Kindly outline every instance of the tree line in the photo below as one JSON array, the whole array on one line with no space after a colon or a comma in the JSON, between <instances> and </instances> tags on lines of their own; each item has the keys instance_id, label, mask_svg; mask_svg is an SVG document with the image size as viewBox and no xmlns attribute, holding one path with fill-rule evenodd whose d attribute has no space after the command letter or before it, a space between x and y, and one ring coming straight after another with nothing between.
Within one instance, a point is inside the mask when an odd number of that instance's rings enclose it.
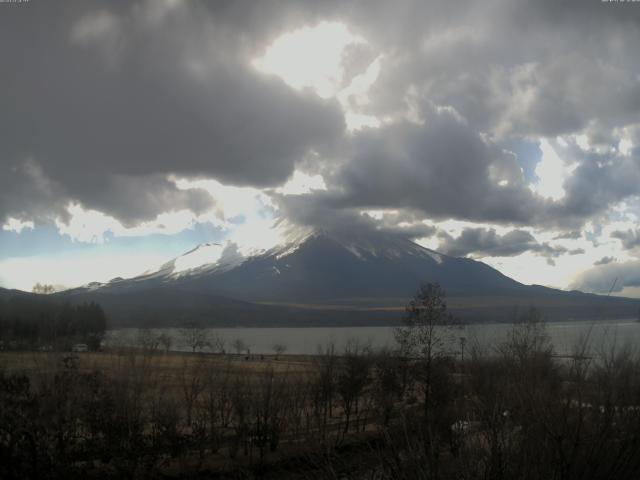
<instances>
[{"instance_id":1,"label":"tree line","mask_svg":"<svg viewBox=\"0 0 640 480\"><path fill-rule=\"evenodd\" d=\"M33 296L13 296L6 300L0 299L0 338L4 349L31 349L35 348L58 349L68 349L74 343L86 343L92 351L99 349L107 327L107 318L101 306L93 302L74 305L68 302L62 302L51 299Z\"/></svg>"}]
</instances>

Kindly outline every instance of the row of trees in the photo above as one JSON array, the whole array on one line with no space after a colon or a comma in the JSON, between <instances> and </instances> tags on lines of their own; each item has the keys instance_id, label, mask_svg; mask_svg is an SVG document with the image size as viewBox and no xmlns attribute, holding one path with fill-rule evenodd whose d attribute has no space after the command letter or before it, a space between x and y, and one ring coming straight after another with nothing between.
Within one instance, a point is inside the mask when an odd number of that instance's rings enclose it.
<instances>
[{"instance_id":1,"label":"row of trees","mask_svg":"<svg viewBox=\"0 0 640 480\"><path fill-rule=\"evenodd\" d=\"M0 478L72 478L93 468L114 478L154 477L170 462L186 473L201 470L207 457L244 459L237 465L251 465L241 478L251 478L266 467L265 460L272 451L295 451L306 456L311 478L341 478L350 471L366 478L401 479L441 478L446 479L636 479L640 473L640 362L626 351L608 355L598 361L578 359L562 365L553 360L542 326L521 326L494 354L485 356L474 350L464 365L442 355L432 359L429 386L419 360L400 357L391 352L376 352L354 341L340 355L328 345L305 372L281 372L273 369L251 372L232 360L212 365L210 357L188 358L171 379L153 364L156 355L130 355L110 374L80 370L73 361L62 362L56 370L31 376L4 373L0 377ZM361 451L342 448L366 440Z\"/></svg>"},{"instance_id":2,"label":"row of trees","mask_svg":"<svg viewBox=\"0 0 640 480\"><path fill-rule=\"evenodd\" d=\"M150 329L139 329L133 342L135 346L148 350L161 350L167 353L176 347L186 347L193 353L234 353L238 355L250 353L250 345L240 338L228 342L226 338L214 330L195 324L190 324L181 329L175 337L165 330L157 331ZM283 343L275 343L272 347L272 351L276 355L276 359L287 351L287 346ZM131 339L119 339L111 337L112 344L129 344Z\"/></svg>"},{"instance_id":3,"label":"row of trees","mask_svg":"<svg viewBox=\"0 0 640 480\"><path fill-rule=\"evenodd\" d=\"M215 452L228 458L242 457L261 463L269 453L291 445L305 445L305 453L315 453L341 446L350 434L359 432L376 420L383 408L390 409L399 396L374 380L374 371L384 365L388 371L394 357L387 355L374 356L370 349L353 343L341 358L332 347L321 355L308 370L300 372L277 371L272 366L257 372L230 358L222 361L208 357L183 357L183 364L169 377L163 369L154 366L154 362L162 358L152 351L141 354L129 354L115 362L108 375L100 371L83 371L72 358L61 358L53 371L43 370L33 375L0 373L0 470L1 478L45 478L49 475L70 478L83 472L88 466L87 460L101 460L101 468L118 478L151 475L168 462L197 463ZM370 394L374 389L382 394Z\"/></svg>"},{"instance_id":4,"label":"row of trees","mask_svg":"<svg viewBox=\"0 0 640 480\"><path fill-rule=\"evenodd\" d=\"M32 291L33 293L40 294L52 294L56 292L56 288L52 285L48 284L42 284L39 282L33 286Z\"/></svg>"},{"instance_id":5,"label":"row of trees","mask_svg":"<svg viewBox=\"0 0 640 480\"><path fill-rule=\"evenodd\" d=\"M64 348L78 342L87 343L91 349L99 349L107 327L107 318L101 307L95 303L86 303L75 305L55 301L38 297L22 296L16 296L4 301L0 300L0 338L5 348L32 348L40 346L50 346L54 348Z\"/></svg>"}]
</instances>

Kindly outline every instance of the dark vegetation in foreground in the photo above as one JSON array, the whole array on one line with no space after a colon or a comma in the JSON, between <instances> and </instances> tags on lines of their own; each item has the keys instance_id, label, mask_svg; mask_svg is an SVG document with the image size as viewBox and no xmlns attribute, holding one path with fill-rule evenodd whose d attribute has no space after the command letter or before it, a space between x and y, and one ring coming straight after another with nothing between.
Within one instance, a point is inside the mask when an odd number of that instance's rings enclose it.
<instances>
[{"instance_id":1,"label":"dark vegetation in foreground","mask_svg":"<svg viewBox=\"0 0 640 480\"><path fill-rule=\"evenodd\" d=\"M101 306L93 302L72 305L68 302L56 301L47 296L25 295L16 295L5 299L0 298L0 350L21 350L25 349L56 350L70 350L73 344L80 343L86 344L91 351L99 349L107 327L107 318Z\"/></svg>"},{"instance_id":2,"label":"dark vegetation in foreground","mask_svg":"<svg viewBox=\"0 0 640 480\"><path fill-rule=\"evenodd\" d=\"M507 340L488 353L470 346L454 355L441 348L457 330L441 327L452 324L440 289L435 285L423 286L407 309L406 326L397 331L397 351L375 351L354 341L339 353L329 344L312 357L279 356L252 362L239 355L167 354L156 348L73 355L48 353L3 353L4 367L0 376L0 478L122 478L469 479L636 479L640 477L640 360L627 350L609 351L593 357L586 355L588 338L566 362L555 359L543 324L534 310L515 326Z\"/></svg>"}]
</instances>

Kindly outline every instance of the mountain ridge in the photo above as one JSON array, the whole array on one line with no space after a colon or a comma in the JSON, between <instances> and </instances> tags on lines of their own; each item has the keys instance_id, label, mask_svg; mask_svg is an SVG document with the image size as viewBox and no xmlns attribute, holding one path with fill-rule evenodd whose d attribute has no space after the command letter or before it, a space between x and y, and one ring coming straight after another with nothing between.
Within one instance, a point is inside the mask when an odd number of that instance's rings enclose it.
<instances>
[{"instance_id":1,"label":"mountain ridge","mask_svg":"<svg viewBox=\"0 0 640 480\"><path fill-rule=\"evenodd\" d=\"M270 249L243 255L232 242L225 245L205 243L166 263L157 270L129 279L112 281L106 284L92 284L87 288L126 289L173 284L253 300L316 298L320 295L326 298L398 294L404 297L407 293L407 282L414 287L425 281L439 281L449 293L455 295L480 290L488 292L487 277L491 277L489 283L496 292L510 291L524 286L483 263L469 259L452 257L421 246L407 239L384 233L359 237L339 236L324 230L315 230L296 239ZM213 250L207 254L212 261L197 263L194 257L204 250ZM486 281L471 285L484 275Z\"/></svg>"},{"instance_id":2,"label":"mountain ridge","mask_svg":"<svg viewBox=\"0 0 640 480\"><path fill-rule=\"evenodd\" d=\"M488 265L471 259L452 257L421 246L407 239L384 232L369 234L337 234L324 230L308 230L271 249L242 251L232 243L221 244L205 243L166 263L156 270L130 279L116 279L104 284L93 284L56 295L74 301L96 301L102 304L118 325L178 325L193 321L210 325L281 326L397 324L406 304L421 283L438 281L446 292L450 308L454 314L471 321L509 321L519 309L537 305L548 319L597 318L604 315L609 318L635 317L640 300L606 297L574 291L568 292L537 285L525 285L510 278Z\"/></svg>"}]
</instances>

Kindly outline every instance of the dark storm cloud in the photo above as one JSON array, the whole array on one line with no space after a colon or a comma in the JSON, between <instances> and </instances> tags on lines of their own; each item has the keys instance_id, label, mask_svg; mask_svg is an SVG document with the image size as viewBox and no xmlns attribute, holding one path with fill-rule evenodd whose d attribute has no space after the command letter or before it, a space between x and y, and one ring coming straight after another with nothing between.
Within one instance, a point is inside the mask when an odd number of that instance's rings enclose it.
<instances>
[{"instance_id":1,"label":"dark storm cloud","mask_svg":"<svg viewBox=\"0 0 640 480\"><path fill-rule=\"evenodd\" d=\"M556 203L533 194L516 158L501 147L514 141L536 143L538 137L584 132L593 145L616 147L620 138L614 129L637 121L640 104L640 57L635 53L640 40L640 8L633 4L611 4L597 0L521 2L490 0L484 2L348 0L344 1L176 2L163 1L101 2L97 0L59 3L36 1L4 9L0 18L0 53L3 64L3 95L0 100L0 223L9 215L31 220L63 215L69 200L111 214L131 225L165 211L186 208L200 212L213 202L200 190L179 191L166 175L214 178L227 184L272 187L282 184L311 149L320 154L312 168L324 174L330 191L309 196L319 222L344 210L347 218L360 209L396 209L417 216L402 225L407 234L428 236L422 219L457 219L577 230L589 217L606 211L612 204L640 193L640 161L637 150L628 156L611 149L599 154L572 149L566 152L577 166L565 184L567 195ZM373 58L381 58L381 72L366 101L346 100L358 113L378 115L386 121L381 129L365 129L344 138L344 118L337 102L321 100L311 92L296 92L275 77L258 73L249 65L281 33L323 21L342 21L370 43L349 47L344 56L345 83L364 69ZM390 218L376 222L379 228L392 228ZM406 120L408 110L419 122ZM300 217L289 208L282 213Z\"/></svg>"},{"instance_id":2,"label":"dark storm cloud","mask_svg":"<svg viewBox=\"0 0 640 480\"><path fill-rule=\"evenodd\" d=\"M624 122L636 115L639 105L640 86L635 78L640 62L633 51L640 38L640 10L634 5L612 5L597 1L570 1L516 2L505 0L491 0L483 2L404 2L401 9L395 2L366 1L367 9L352 8L351 17L379 47L389 53L385 58L381 77L375 86L376 100L369 107L374 111L385 112L404 109L407 96L396 94L412 89L437 103L452 106L480 130L527 135L556 135L581 129L595 118L614 123Z\"/></svg>"},{"instance_id":3,"label":"dark storm cloud","mask_svg":"<svg viewBox=\"0 0 640 480\"><path fill-rule=\"evenodd\" d=\"M386 130L361 134L361 148L340 172L346 174L341 197L347 205L421 208L427 216L441 216L484 221L569 228L579 228L587 218L606 211L613 204L640 193L639 156L625 157L614 152L620 139L612 129L637 121L640 105L640 58L635 53L635 46L640 40L640 10L634 5L612 5L605 2L513 2L501 0L484 2L405 2L402 9L390 2L367 2L367 9L350 8L349 18L384 54L380 77L373 86L370 101L361 111L386 116L400 115L424 101L453 107L464 118L469 138L482 134L486 148L470 148L470 142L456 143L461 137L450 134L432 135L428 120L424 128L398 122ZM525 140L584 131L592 145L607 145L609 153L598 155L588 152L572 152L577 167L568 180L566 197L557 202L545 201L523 189L520 181L512 181L508 188L497 189L494 182L488 181L488 165L499 172L501 153L495 151L501 141ZM444 169L429 156L439 149L448 163ZM416 165L433 166L431 181L424 181L428 170L412 168ZM421 147L407 154L412 143ZM390 178L389 185L383 185L382 178Z\"/></svg>"},{"instance_id":4,"label":"dark storm cloud","mask_svg":"<svg viewBox=\"0 0 640 480\"><path fill-rule=\"evenodd\" d=\"M406 121L377 129L366 129L354 135L348 151L349 159L331 175L331 185L335 187L333 201L336 206L371 208L404 208L418 210L430 218L459 218L468 220L528 223L544 203L526 187L521 171L514 157L483 138L452 111L426 107L423 125Z\"/></svg>"},{"instance_id":5,"label":"dark storm cloud","mask_svg":"<svg viewBox=\"0 0 640 480\"><path fill-rule=\"evenodd\" d=\"M421 211L426 218L451 218L503 224L528 225L560 229L577 229L565 235L579 235L579 229L587 219L606 212L611 205L640 194L640 158L614 152L606 154L583 150L573 143L561 148L557 146L558 153L576 166L563 185L566 191L563 198L552 202L532 192L514 156L478 132L449 109L428 108L423 109L424 123L400 122L377 129L366 129L352 136L351 143L345 151L348 159L330 173L334 205L338 207L383 208L404 208Z\"/></svg>"},{"instance_id":6,"label":"dark storm cloud","mask_svg":"<svg viewBox=\"0 0 640 480\"><path fill-rule=\"evenodd\" d=\"M306 195L275 195L274 199L279 209L281 221L287 221L301 226L324 230L334 233L340 233L351 237L366 234L373 231L380 232L413 240L433 236L437 231L436 227L422 222L410 212L394 213L386 213L380 218L375 218L368 214L362 213L356 209L337 209L332 205L330 197L320 194L316 196Z\"/></svg>"},{"instance_id":7,"label":"dark storm cloud","mask_svg":"<svg viewBox=\"0 0 640 480\"><path fill-rule=\"evenodd\" d=\"M68 199L109 212L128 222L151 218L168 209L186 208L201 209L208 203L201 192L183 192L158 176L172 174L213 177L234 185L271 186L282 183L309 149L326 150L342 133L344 121L337 103L294 91L277 78L258 73L250 65L250 52L245 45L246 30L229 28L224 16L217 17L199 2L170 7L170 2L137 2L130 5L99 2L32 2L18 8L4 9L0 21L0 48L3 64L3 93L0 125L3 135L0 151L0 190L23 189L23 195L12 192L13 201L0 204L0 221L10 215L32 218L48 212L55 214ZM11 173L28 168L28 162L38 167L40 176L51 185L52 202L42 195L30 195L32 184L11 185L25 176Z\"/></svg>"},{"instance_id":8,"label":"dark storm cloud","mask_svg":"<svg viewBox=\"0 0 640 480\"><path fill-rule=\"evenodd\" d=\"M5 215L10 214L16 217L39 222L45 222L51 214L67 219L65 189L57 182L51 180L44 175L41 166L29 159L15 164L5 163L6 159L1 159L0 164L0 224L4 220Z\"/></svg>"},{"instance_id":9,"label":"dark storm cloud","mask_svg":"<svg viewBox=\"0 0 640 480\"><path fill-rule=\"evenodd\" d=\"M201 189L182 190L177 188L174 183L159 175L153 175L140 177L130 176L94 176L78 179L78 188L75 193L83 200L83 204L88 208L101 211L121 220L125 226L134 226L138 223L148 219L151 212L163 212L181 209L188 209L196 214L200 214L214 206L214 201L207 192Z\"/></svg>"},{"instance_id":10,"label":"dark storm cloud","mask_svg":"<svg viewBox=\"0 0 640 480\"><path fill-rule=\"evenodd\" d=\"M335 208L390 209L405 209L422 214L422 218L437 219L452 218L502 224L531 225L568 231L558 238L578 238L581 234L579 229L587 219L606 212L610 206L640 193L640 157L623 155L615 151L606 154L583 150L573 141L566 145L554 145L559 154L575 167L565 184L566 195L558 201L546 199L532 192L514 155L498 146L494 141L478 132L452 109L435 107L428 102L421 105L421 122L402 121L374 129L364 129L354 134L342 144L342 159L330 165L324 172L330 186L329 191L316 195L318 201Z\"/></svg>"}]
</instances>

